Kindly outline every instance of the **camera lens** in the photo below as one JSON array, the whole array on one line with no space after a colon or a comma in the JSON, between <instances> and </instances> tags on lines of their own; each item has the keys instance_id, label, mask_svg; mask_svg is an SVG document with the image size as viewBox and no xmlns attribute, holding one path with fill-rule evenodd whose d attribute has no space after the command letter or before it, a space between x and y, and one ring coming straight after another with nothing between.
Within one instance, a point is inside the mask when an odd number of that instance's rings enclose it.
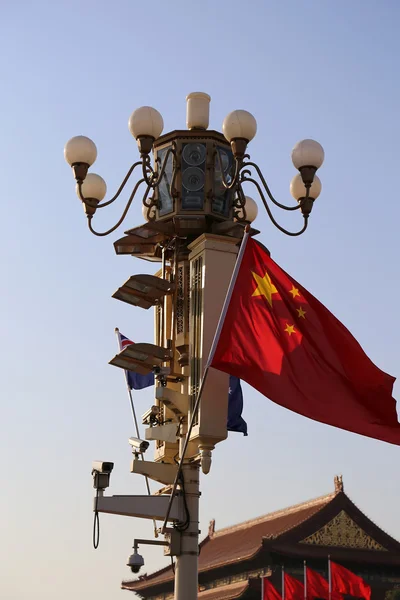
<instances>
[{"instance_id":1,"label":"camera lens","mask_svg":"<svg viewBox=\"0 0 400 600\"><path fill-rule=\"evenodd\" d=\"M205 161L206 154L206 150L205 145L201 144L191 143L193 144L188 144L184 146L183 153L183 158L186 163L192 166L197 166L201 164Z\"/></svg>"},{"instance_id":2,"label":"camera lens","mask_svg":"<svg viewBox=\"0 0 400 600\"><path fill-rule=\"evenodd\" d=\"M182 178L182 182L185 189L191 192L198 191L204 186L205 181L205 177L204 173L201 169L194 167L188 167L183 173Z\"/></svg>"}]
</instances>

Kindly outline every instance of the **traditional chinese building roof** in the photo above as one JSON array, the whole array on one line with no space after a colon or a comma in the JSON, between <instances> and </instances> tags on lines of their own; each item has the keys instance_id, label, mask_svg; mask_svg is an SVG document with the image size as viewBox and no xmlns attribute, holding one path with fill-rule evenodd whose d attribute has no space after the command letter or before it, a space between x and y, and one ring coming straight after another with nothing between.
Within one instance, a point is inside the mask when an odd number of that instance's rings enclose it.
<instances>
[{"instance_id":1,"label":"traditional chinese building roof","mask_svg":"<svg viewBox=\"0 0 400 600\"><path fill-rule=\"evenodd\" d=\"M400 543L384 532L359 510L344 492L341 479L335 478L335 489L333 493L226 528L215 531L215 523L211 522L207 537L200 543L199 568L199 582L209 582L213 579L222 579L227 572L234 573L244 572L250 573L261 566L267 567L275 562L273 557L280 556L278 564L282 564L282 557L286 557L289 561L298 559L311 561L326 560L328 555L339 562L364 565L371 564L390 565L400 567ZM172 584L174 576L171 565L150 575L144 575L133 581L122 582L122 589L134 591L144 598L149 598ZM201 593L198 598L247 598L245 591L249 581L248 577L240 582L244 589L237 584L238 596L212 596L212 588ZM236 593L232 585L224 586ZM222 587L218 587L219 593L223 592Z\"/></svg>"},{"instance_id":2,"label":"traditional chinese building roof","mask_svg":"<svg viewBox=\"0 0 400 600\"><path fill-rule=\"evenodd\" d=\"M234 600L242 598L248 589L250 584L248 580L226 585L220 586L203 591L198 594L199 600Z\"/></svg>"}]
</instances>

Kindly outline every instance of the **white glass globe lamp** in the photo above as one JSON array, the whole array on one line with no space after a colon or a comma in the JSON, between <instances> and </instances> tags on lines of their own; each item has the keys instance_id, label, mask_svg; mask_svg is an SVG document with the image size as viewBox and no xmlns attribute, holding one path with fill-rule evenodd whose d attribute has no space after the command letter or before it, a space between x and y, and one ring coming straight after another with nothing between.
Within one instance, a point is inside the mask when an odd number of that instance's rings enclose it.
<instances>
[{"instance_id":1,"label":"white glass globe lamp","mask_svg":"<svg viewBox=\"0 0 400 600\"><path fill-rule=\"evenodd\" d=\"M293 198L298 201L306 196L306 188L300 174L296 174L291 181L290 186L290 192ZM314 200L319 197L322 187L321 181L318 176L315 175L309 191L309 197Z\"/></svg>"},{"instance_id":2,"label":"white glass globe lamp","mask_svg":"<svg viewBox=\"0 0 400 600\"><path fill-rule=\"evenodd\" d=\"M249 142L255 137L257 130L257 123L255 118L250 112L243 110L235 110L228 114L223 121L222 129L225 137L229 142L236 139L243 139Z\"/></svg>"},{"instance_id":3,"label":"white glass globe lamp","mask_svg":"<svg viewBox=\"0 0 400 600\"><path fill-rule=\"evenodd\" d=\"M91 166L95 161L97 157L97 149L95 143L88 137L80 135L72 138L67 142L64 148L64 155L65 159L71 166L77 163L83 163Z\"/></svg>"},{"instance_id":4,"label":"white glass globe lamp","mask_svg":"<svg viewBox=\"0 0 400 600\"><path fill-rule=\"evenodd\" d=\"M106 183L102 177L94 173L89 173L81 185L81 191L83 198L87 199L89 203L87 203L83 200L85 213L88 215L93 215L96 211L96 205L104 199L107 189ZM76 190L77 195L80 199L79 190L79 186L77 183Z\"/></svg>"},{"instance_id":5,"label":"white glass globe lamp","mask_svg":"<svg viewBox=\"0 0 400 600\"><path fill-rule=\"evenodd\" d=\"M133 137L137 139L142 136L149 137L156 139L161 135L164 125L163 119L160 113L152 107L145 106L135 110L130 117L128 123L129 129Z\"/></svg>"},{"instance_id":6,"label":"white glass globe lamp","mask_svg":"<svg viewBox=\"0 0 400 600\"><path fill-rule=\"evenodd\" d=\"M310 139L306 139L297 143L292 150L292 160L295 167L300 170L305 167L313 167L316 171L323 164L324 158L324 151L322 146L317 141Z\"/></svg>"}]
</instances>

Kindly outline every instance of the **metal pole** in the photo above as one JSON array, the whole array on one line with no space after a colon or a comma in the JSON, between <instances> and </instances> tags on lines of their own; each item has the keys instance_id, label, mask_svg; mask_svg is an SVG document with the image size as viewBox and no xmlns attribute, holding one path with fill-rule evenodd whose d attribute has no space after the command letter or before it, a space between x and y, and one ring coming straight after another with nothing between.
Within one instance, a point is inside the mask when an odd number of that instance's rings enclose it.
<instances>
[{"instance_id":1,"label":"metal pole","mask_svg":"<svg viewBox=\"0 0 400 600\"><path fill-rule=\"evenodd\" d=\"M199 533L199 499L200 495L199 486L199 464L185 463L182 466L182 473L184 481L185 495L188 512L190 516L190 521L186 530L181 532L181 554L176 557L174 595L174 600L197 600L198 596L198 555Z\"/></svg>"},{"instance_id":2,"label":"metal pole","mask_svg":"<svg viewBox=\"0 0 400 600\"><path fill-rule=\"evenodd\" d=\"M166 330L166 298L164 297L161 305L160 324L160 335L159 346L164 347L166 343L164 339ZM162 265L161 278L165 281L166 275L166 246L162 246Z\"/></svg>"},{"instance_id":3,"label":"metal pole","mask_svg":"<svg viewBox=\"0 0 400 600\"><path fill-rule=\"evenodd\" d=\"M331 559L329 554L328 556L328 575L329 593L329 600L331 600L332 596L332 587L331 568Z\"/></svg>"},{"instance_id":4,"label":"metal pole","mask_svg":"<svg viewBox=\"0 0 400 600\"><path fill-rule=\"evenodd\" d=\"M307 600L307 571L306 560L304 560L304 600Z\"/></svg>"}]
</instances>

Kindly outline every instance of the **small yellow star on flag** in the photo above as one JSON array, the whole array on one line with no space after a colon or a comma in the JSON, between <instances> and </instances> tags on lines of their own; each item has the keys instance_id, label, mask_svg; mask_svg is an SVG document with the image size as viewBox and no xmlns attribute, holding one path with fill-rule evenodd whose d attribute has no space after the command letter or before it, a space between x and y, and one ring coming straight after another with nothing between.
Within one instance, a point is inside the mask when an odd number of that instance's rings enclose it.
<instances>
[{"instance_id":1,"label":"small yellow star on flag","mask_svg":"<svg viewBox=\"0 0 400 600\"><path fill-rule=\"evenodd\" d=\"M289 323L287 323L284 331L288 333L288 334L290 337L292 333L296 333L296 330L294 329L294 325L289 325Z\"/></svg>"},{"instance_id":2,"label":"small yellow star on flag","mask_svg":"<svg viewBox=\"0 0 400 600\"><path fill-rule=\"evenodd\" d=\"M262 277L252 271L252 274L258 286L252 295L253 296L259 296L261 295L265 297L270 305L272 307L272 295L278 293L278 292L274 284L272 283L268 272Z\"/></svg>"},{"instance_id":3,"label":"small yellow star on flag","mask_svg":"<svg viewBox=\"0 0 400 600\"><path fill-rule=\"evenodd\" d=\"M301 306L300 308L296 309L298 313L299 318L301 318L305 319L306 311L305 312Z\"/></svg>"},{"instance_id":4,"label":"small yellow star on flag","mask_svg":"<svg viewBox=\"0 0 400 600\"><path fill-rule=\"evenodd\" d=\"M297 297L295 296L300 296L299 290L292 285L292 289L288 291L292 294L293 298Z\"/></svg>"}]
</instances>

